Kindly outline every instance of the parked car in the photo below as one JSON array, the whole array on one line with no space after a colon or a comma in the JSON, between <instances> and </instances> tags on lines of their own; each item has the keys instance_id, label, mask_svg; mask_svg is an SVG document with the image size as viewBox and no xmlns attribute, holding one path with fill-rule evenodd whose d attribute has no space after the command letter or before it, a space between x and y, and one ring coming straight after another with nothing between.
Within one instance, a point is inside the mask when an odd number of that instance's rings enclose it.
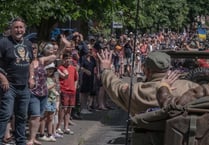
<instances>
[{"instance_id":1,"label":"parked car","mask_svg":"<svg viewBox=\"0 0 209 145\"><path fill-rule=\"evenodd\" d=\"M50 38L56 40L58 35L60 34L64 34L68 37L70 37L71 34L76 31L76 29L68 28L56 28L51 32L50 37ZM35 32L31 33L30 33L25 36L25 38L31 41L37 40L37 33Z\"/></svg>"}]
</instances>

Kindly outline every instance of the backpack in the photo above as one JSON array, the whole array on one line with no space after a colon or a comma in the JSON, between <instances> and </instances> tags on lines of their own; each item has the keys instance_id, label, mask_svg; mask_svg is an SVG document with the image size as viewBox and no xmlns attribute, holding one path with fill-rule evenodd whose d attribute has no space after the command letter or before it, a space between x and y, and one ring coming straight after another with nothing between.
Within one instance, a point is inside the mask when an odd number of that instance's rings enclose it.
<instances>
[{"instance_id":1,"label":"backpack","mask_svg":"<svg viewBox=\"0 0 209 145\"><path fill-rule=\"evenodd\" d=\"M139 133L141 136L144 132L151 137L143 141L143 145L209 145L209 109L209 96L207 96L193 101L183 106L172 104L160 109L151 112L147 112L142 114L139 114L132 118L134 125L135 134ZM135 145L139 143L138 137L133 139L132 145Z\"/></svg>"},{"instance_id":2,"label":"backpack","mask_svg":"<svg viewBox=\"0 0 209 145\"><path fill-rule=\"evenodd\" d=\"M127 43L124 47L124 52L126 57L131 57L132 49L130 45L128 44Z\"/></svg>"}]
</instances>

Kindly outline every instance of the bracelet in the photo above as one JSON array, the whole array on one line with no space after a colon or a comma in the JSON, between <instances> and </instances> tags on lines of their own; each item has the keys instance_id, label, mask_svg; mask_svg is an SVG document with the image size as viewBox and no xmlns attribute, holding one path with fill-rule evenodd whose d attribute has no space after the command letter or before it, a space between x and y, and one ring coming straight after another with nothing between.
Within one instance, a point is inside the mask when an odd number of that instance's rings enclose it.
<instances>
[{"instance_id":1,"label":"bracelet","mask_svg":"<svg viewBox=\"0 0 209 145\"><path fill-rule=\"evenodd\" d=\"M162 82L162 84L161 82L158 88L158 89L162 87L167 87L170 93L171 93L171 90L170 85L164 82Z\"/></svg>"}]
</instances>

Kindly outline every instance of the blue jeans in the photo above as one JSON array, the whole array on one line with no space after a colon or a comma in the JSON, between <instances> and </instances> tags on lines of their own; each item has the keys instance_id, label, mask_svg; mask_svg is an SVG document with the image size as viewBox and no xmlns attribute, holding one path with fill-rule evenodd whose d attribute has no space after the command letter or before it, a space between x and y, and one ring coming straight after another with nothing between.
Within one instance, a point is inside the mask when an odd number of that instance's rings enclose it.
<instances>
[{"instance_id":1,"label":"blue jeans","mask_svg":"<svg viewBox=\"0 0 209 145\"><path fill-rule=\"evenodd\" d=\"M26 145L26 138L25 131L27 116L28 107L30 96L30 92L27 85L23 86L14 86L10 85L10 87L8 91L4 93L2 89L0 89L0 95L1 99L0 106L0 145L2 145L2 140L4 136L7 124L10 118L13 114L14 112L15 118L15 133L16 145Z\"/></svg>"},{"instance_id":2,"label":"blue jeans","mask_svg":"<svg viewBox=\"0 0 209 145\"><path fill-rule=\"evenodd\" d=\"M47 101L47 103L45 107L45 111L50 112L56 112L56 102L51 102Z\"/></svg>"},{"instance_id":3,"label":"blue jeans","mask_svg":"<svg viewBox=\"0 0 209 145\"><path fill-rule=\"evenodd\" d=\"M43 117L45 110L45 109L47 102L48 97L46 96L37 96L31 93L31 96L29 106L28 112L29 116L38 116Z\"/></svg>"}]
</instances>

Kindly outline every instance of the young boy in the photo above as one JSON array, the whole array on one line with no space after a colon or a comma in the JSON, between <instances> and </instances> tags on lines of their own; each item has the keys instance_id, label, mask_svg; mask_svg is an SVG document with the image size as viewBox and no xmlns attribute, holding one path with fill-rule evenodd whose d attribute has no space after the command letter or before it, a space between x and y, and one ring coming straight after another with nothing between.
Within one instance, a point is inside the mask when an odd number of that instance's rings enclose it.
<instances>
[{"instance_id":1,"label":"young boy","mask_svg":"<svg viewBox=\"0 0 209 145\"><path fill-rule=\"evenodd\" d=\"M69 129L69 121L71 113L72 108L75 106L76 88L76 82L78 79L78 73L75 66L73 65L73 61L71 53L67 53L63 54L63 64L58 67L58 72L60 77L59 81L60 79L61 102L61 106L60 110L59 121L57 125L57 129L58 133L60 133L64 132L66 134L74 134L74 132L73 131ZM64 127L63 131L60 128L63 121L64 119Z\"/></svg>"}]
</instances>

